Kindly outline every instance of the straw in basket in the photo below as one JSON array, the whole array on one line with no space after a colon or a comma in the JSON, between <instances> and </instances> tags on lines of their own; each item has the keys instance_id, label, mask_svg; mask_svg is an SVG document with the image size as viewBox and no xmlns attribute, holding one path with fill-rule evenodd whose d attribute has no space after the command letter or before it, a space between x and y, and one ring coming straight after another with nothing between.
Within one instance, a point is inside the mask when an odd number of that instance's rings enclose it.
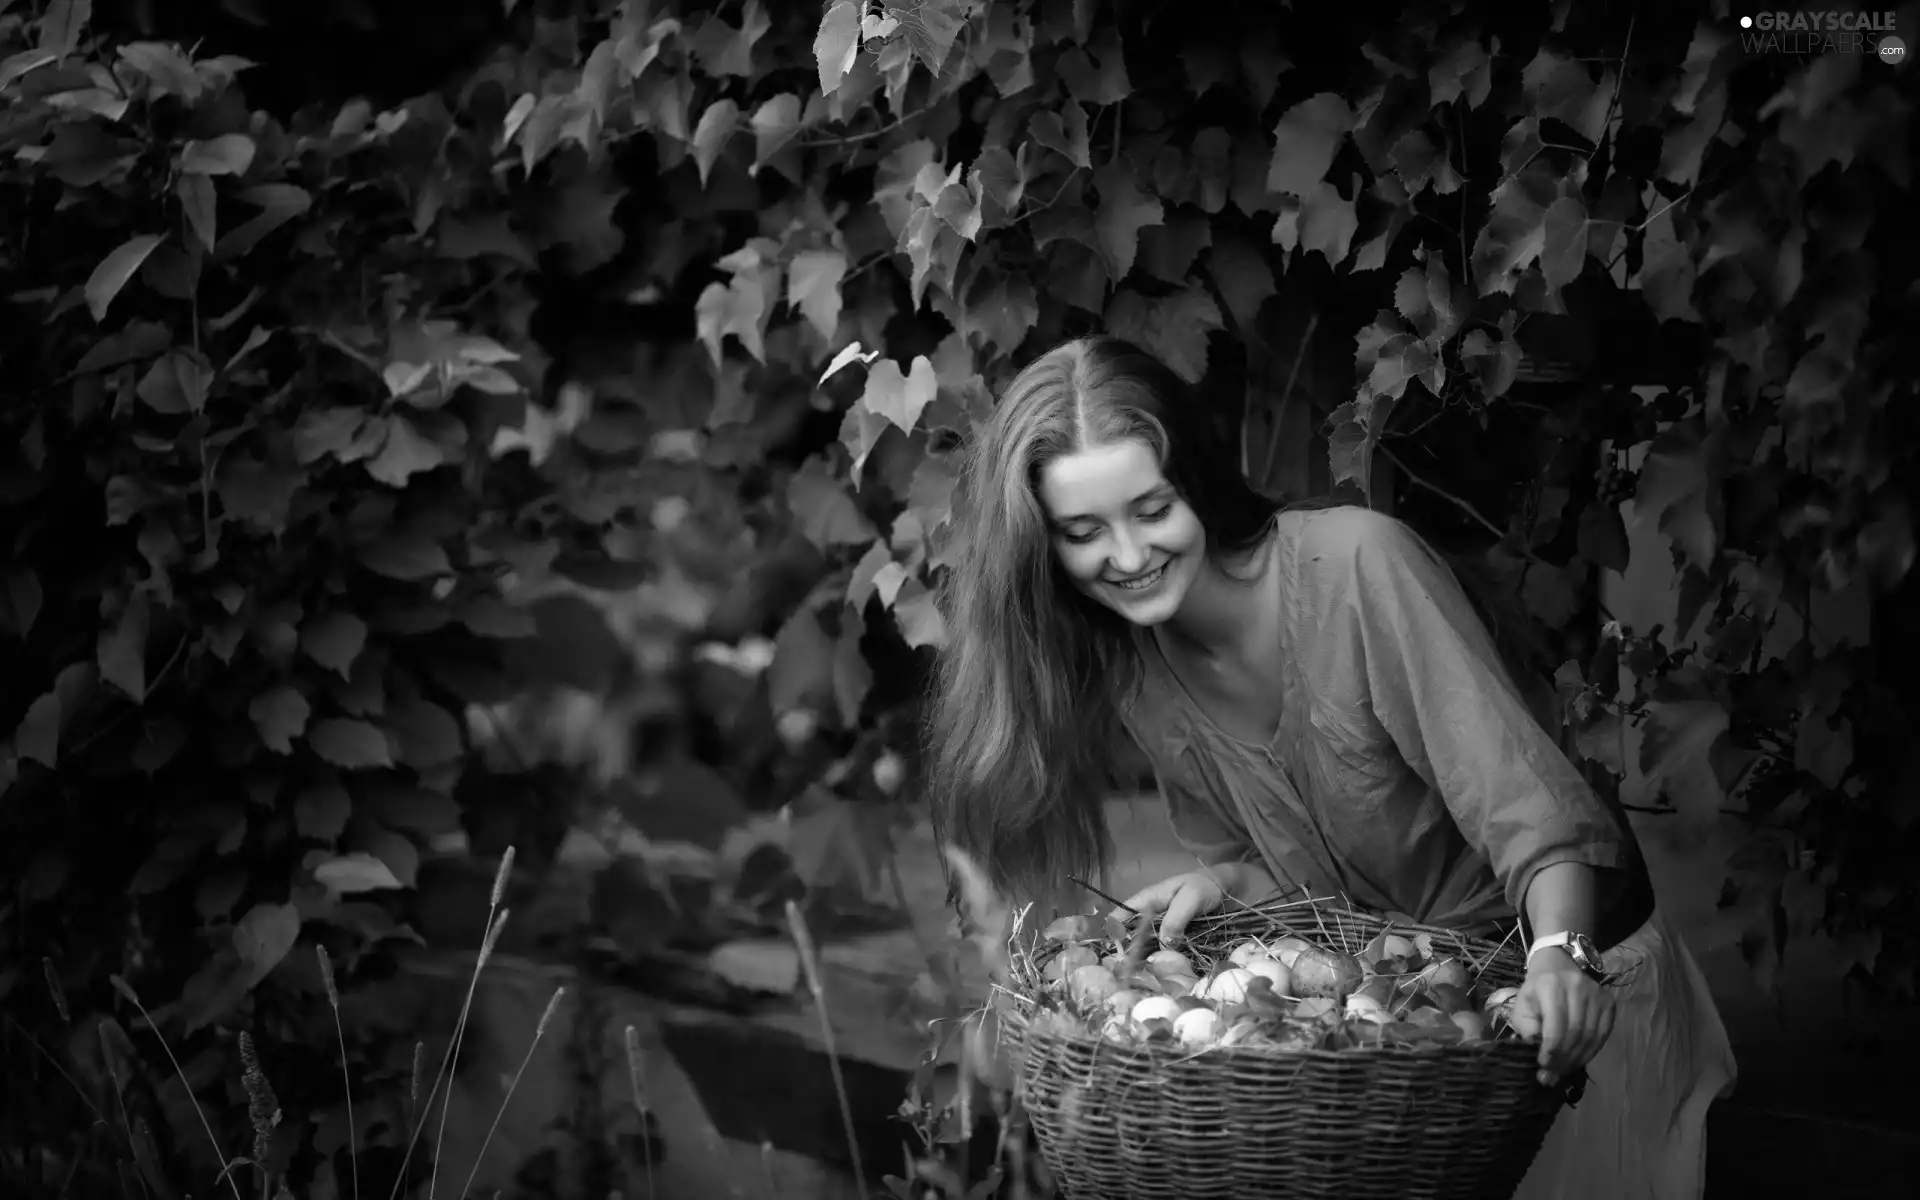
<instances>
[{"instance_id":1,"label":"straw in basket","mask_svg":"<svg viewBox=\"0 0 1920 1200\"><path fill-rule=\"evenodd\" d=\"M1436 1036L1401 1043L1384 1036L1389 1024L1370 1040L1362 1023L1344 1021L1336 1001L1309 1049L1260 1038L1225 1046L1103 1037L1097 1024L1069 1018L1049 1001L1041 975L1058 946L1021 964L1002 1027L1020 1064L1017 1087L1051 1171L1070 1200L1181 1200L1301 1198L1408 1200L1501 1200L1512 1195L1538 1151L1564 1097L1537 1082L1537 1048L1511 1037L1456 1037L1438 1020ZM1488 990L1516 985L1524 978L1525 958L1516 947L1425 926L1394 924L1325 899L1276 904L1195 921L1184 949L1196 959L1221 962L1237 943L1293 937L1350 955L1381 946L1388 931L1430 949L1430 960L1456 958L1475 975L1475 1009ZM1420 990L1411 974L1404 981L1396 995ZM1382 969L1406 969L1412 960L1389 960Z\"/></svg>"}]
</instances>

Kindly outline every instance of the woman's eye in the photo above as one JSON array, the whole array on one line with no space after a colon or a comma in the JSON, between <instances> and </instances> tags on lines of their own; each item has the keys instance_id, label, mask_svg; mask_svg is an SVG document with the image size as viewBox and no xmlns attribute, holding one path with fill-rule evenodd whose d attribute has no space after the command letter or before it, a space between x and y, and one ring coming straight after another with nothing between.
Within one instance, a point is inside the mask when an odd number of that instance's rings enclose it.
<instances>
[{"instance_id":1,"label":"woman's eye","mask_svg":"<svg viewBox=\"0 0 1920 1200\"><path fill-rule=\"evenodd\" d=\"M1098 530L1070 529L1062 532L1062 537L1071 544L1088 544L1098 537Z\"/></svg>"},{"instance_id":2,"label":"woman's eye","mask_svg":"<svg viewBox=\"0 0 1920 1200\"><path fill-rule=\"evenodd\" d=\"M1141 520L1149 522L1155 522L1165 519L1171 510L1171 505L1167 504L1141 514Z\"/></svg>"}]
</instances>

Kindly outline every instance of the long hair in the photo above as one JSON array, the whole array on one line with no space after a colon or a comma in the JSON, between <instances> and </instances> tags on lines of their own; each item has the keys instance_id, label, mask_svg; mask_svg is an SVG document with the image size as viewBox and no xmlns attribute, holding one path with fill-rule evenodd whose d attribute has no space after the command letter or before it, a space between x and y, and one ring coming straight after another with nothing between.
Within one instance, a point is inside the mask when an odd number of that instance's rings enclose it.
<instances>
[{"instance_id":1,"label":"long hair","mask_svg":"<svg viewBox=\"0 0 1920 1200\"><path fill-rule=\"evenodd\" d=\"M928 723L928 782L936 837L982 863L993 885L1019 898L1037 898L1070 874L1096 877L1112 855L1104 808L1120 732L1119 703L1139 675L1131 625L1074 589L1054 554L1037 488L1040 474L1055 458L1133 438L1155 450L1163 472L1198 517L1216 558L1258 547L1282 505L1262 495L1225 464L1237 461L1229 437L1182 379L1153 356L1118 338L1095 337L1069 342L1032 361L1007 387L991 418L965 449L956 485L949 570L940 601L950 637L938 664Z\"/></svg>"},{"instance_id":2,"label":"long hair","mask_svg":"<svg viewBox=\"0 0 1920 1200\"><path fill-rule=\"evenodd\" d=\"M1180 377L1152 355L1117 337L1098 336L1068 342L1039 357L1015 376L989 419L962 452L948 537L949 570L939 598L949 642L939 657L926 726L926 782L936 839L982 866L992 885L1019 901L1052 893L1069 874L1092 880L1113 857L1105 807L1122 732L1121 705L1140 679L1134 627L1075 589L1055 556L1038 488L1041 471L1059 457L1132 438L1146 444L1207 534L1209 555L1224 563L1260 546L1283 510L1332 508L1347 502L1330 496L1293 500L1264 496L1239 472L1234 434ZM1443 553L1494 639L1506 671L1518 680L1529 673L1523 627L1483 572Z\"/></svg>"}]
</instances>

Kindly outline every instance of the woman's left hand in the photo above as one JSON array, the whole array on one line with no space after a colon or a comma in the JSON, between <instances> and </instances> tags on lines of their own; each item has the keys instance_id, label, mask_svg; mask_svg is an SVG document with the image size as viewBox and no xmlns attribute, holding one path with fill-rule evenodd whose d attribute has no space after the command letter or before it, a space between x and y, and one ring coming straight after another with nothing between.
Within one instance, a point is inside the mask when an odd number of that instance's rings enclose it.
<instances>
[{"instance_id":1,"label":"woman's left hand","mask_svg":"<svg viewBox=\"0 0 1920 1200\"><path fill-rule=\"evenodd\" d=\"M1537 1019L1540 1032L1540 1083L1550 1086L1593 1059L1612 1032L1615 1019L1614 1001L1610 990L1586 975L1567 955L1552 949L1534 955L1514 1007L1516 1024L1526 1025L1529 1016Z\"/></svg>"}]
</instances>

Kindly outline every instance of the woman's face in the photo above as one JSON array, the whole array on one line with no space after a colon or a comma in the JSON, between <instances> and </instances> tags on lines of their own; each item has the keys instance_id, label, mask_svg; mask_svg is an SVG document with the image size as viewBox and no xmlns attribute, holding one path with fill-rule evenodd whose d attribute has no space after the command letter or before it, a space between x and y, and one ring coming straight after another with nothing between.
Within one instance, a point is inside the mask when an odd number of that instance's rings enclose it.
<instances>
[{"instance_id":1,"label":"woman's face","mask_svg":"<svg viewBox=\"0 0 1920 1200\"><path fill-rule=\"evenodd\" d=\"M1134 624L1152 627L1174 616L1200 569L1205 552L1205 535L1198 518L1163 474L1154 451L1142 441L1129 440L1068 454L1049 463L1040 474L1039 499L1048 516L1055 554L1079 590Z\"/></svg>"}]
</instances>

